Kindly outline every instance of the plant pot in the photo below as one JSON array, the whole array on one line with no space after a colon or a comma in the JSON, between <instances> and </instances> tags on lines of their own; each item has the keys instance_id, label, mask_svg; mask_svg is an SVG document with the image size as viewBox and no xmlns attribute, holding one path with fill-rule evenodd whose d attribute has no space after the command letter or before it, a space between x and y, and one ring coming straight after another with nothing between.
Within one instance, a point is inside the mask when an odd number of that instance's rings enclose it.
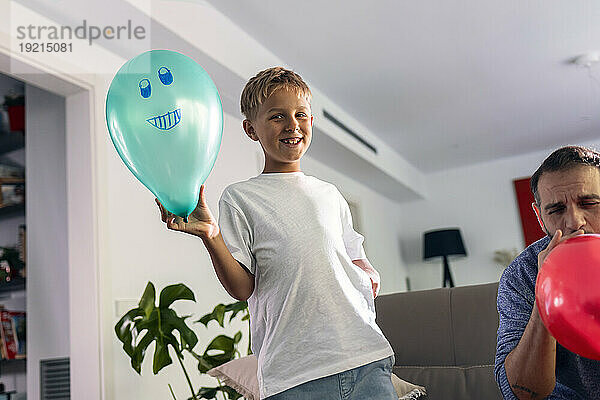
<instances>
[{"instance_id":1,"label":"plant pot","mask_svg":"<svg viewBox=\"0 0 600 400\"><path fill-rule=\"evenodd\" d=\"M10 131L25 131L25 106L21 105L19 106L11 106L7 107L8 116L9 116Z\"/></svg>"}]
</instances>

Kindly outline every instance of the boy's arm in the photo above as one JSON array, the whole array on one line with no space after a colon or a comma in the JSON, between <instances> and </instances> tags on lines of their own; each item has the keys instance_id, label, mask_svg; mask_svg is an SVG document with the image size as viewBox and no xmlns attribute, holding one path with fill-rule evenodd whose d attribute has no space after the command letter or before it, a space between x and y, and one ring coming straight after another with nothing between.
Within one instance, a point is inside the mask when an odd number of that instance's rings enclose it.
<instances>
[{"instance_id":1,"label":"boy's arm","mask_svg":"<svg viewBox=\"0 0 600 400\"><path fill-rule=\"evenodd\" d=\"M161 212L161 220L166 223L168 229L187 233L201 238L210 255L213 266L219 280L228 293L237 300L248 300L254 289L254 276L237 261L233 257L226 246L217 223L206 203L204 192L204 186L202 184L198 204L190 215L187 222L167 211L157 199L156 202Z\"/></svg>"},{"instance_id":2,"label":"boy's arm","mask_svg":"<svg viewBox=\"0 0 600 400\"><path fill-rule=\"evenodd\" d=\"M366 258L364 259L360 259L352 260L353 264L354 264L361 269L367 273L371 281L373 293L373 298L377 297L379 291L380 283L380 276L378 272L374 268Z\"/></svg>"},{"instance_id":3,"label":"boy's arm","mask_svg":"<svg viewBox=\"0 0 600 400\"><path fill-rule=\"evenodd\" d=\"M341 210L342 236L348 256L352 259L352 263L367 273L371 281L373 294L373 298L377 297L380 284L380 274L375 270L366 257L362 244L364 239L362 235L355 231L353 227L352 218L348 204L342 195L338 192Z\"/></svg>"},{"instance_id":4,"label":"boy's arm","mask_svg":"<svg viewBox=\"0 0 600 400\"><path fill-rule=\"evenodd\" d=\"M238 300L246 301L251 295L254 289L254 276L236 260L235 260L226 246L220 231L217 236L212 238L203 238L203 242L208 251L217 276L222 285L231 296Z\"/></svg>"}]
</instances>

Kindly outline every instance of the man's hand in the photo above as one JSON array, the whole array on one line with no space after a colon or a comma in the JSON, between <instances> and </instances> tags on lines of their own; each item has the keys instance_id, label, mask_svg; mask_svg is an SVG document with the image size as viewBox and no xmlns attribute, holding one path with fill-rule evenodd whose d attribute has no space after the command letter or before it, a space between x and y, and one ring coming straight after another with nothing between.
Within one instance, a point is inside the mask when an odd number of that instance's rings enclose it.
<instances>
[{"instance_id":1,"label":"man's hand","mask_svg":"<svg viewBox=\"0 0 600 400\"><path fill-rule=\"evenodd\" d=\"M367 259L358 259L352 261L354 264L367 273L371 281L372 286L373 296L375 299L377 296L379 291L380 281L380 276L378 272L374 269Z\"/></svg>"},{"instance_id":2,"label":"man's hand","mask_svg":"<svg viewBox=\"0 0 600 400\"><path fill-rule=\"evenodd\" d=\"M207 205L204 193L204 185L200 189L199 200L196 207L188 217L188 223L184 222L183 218L175 215L167 211L163 205L156 198L155 200L161 212L161 220L166 223L168 229L179 231L194 235L204 239L212 239L219 235L220 231L218 224Z\"/></svg>"},{"instance_id":3,"label":"man's hand","mask_svg":"<svg viewBox=\"0 0 600 400\"><path fill-rule=\"evenodd\" d=\"M505 367L507 378L513 392L518 399L531 399L544 398L552 392L555 386L556 350L556 341L542 322L535 300L534 301L532 312L524 332L518 344L507 356L505 360ZM546 258L557 245L567 239L584 233L583 229L564 236L561 230L557 230L546 248L538 254L538 273Z\"/></svg>"},{"instance_id":4,"label":"man's hand","mask_svg":"<svg viewBox=\"0 0 600 400\"><path fill-rule=\"evenodd\" d=\"M586 233L581 229L570 234L563 236L562 230L557 230L549 243L547 247L538 254L538 273L546 258L551 251L560 243L568 239Z\"/></svg>"}]
</instances>

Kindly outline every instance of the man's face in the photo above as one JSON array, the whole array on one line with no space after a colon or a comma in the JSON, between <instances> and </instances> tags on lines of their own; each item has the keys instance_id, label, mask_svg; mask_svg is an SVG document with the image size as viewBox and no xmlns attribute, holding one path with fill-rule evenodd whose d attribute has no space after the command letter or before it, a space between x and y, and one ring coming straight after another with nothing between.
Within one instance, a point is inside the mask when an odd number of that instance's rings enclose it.
<instances>
[{"instance_id":1,"label":"man's face","mask_svg":"<svg viewBox=\"0 0 600 400\"><path fill-rule=\"evenodd\" d=\"M535 207L542 228L551 237L559 228L564 235L570 234L580 229L587 233L600 233L600 170L592 166L576 166L565 171L549 172L543 173L538 182L538 191L541 205Z\"/></svg>"}]
</instances>

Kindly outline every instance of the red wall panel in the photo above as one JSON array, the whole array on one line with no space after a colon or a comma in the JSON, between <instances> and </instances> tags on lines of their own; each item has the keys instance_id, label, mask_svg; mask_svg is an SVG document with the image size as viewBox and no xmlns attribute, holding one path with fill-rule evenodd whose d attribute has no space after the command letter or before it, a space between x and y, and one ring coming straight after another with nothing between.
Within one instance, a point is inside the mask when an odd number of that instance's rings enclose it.
<instances>
[{"instance_id":1,"label":"red wall panel","mask_svg":"<svg viewBox=\"0 0 600 400\"><path fill-rule=\"evenodd\" d=\"M527 246L546 235L540 227L536 216L531 204L535 201L529 185L530 177L519 179L513 180L521 221L525 246Z\"/></svg>"}]
</instances>

